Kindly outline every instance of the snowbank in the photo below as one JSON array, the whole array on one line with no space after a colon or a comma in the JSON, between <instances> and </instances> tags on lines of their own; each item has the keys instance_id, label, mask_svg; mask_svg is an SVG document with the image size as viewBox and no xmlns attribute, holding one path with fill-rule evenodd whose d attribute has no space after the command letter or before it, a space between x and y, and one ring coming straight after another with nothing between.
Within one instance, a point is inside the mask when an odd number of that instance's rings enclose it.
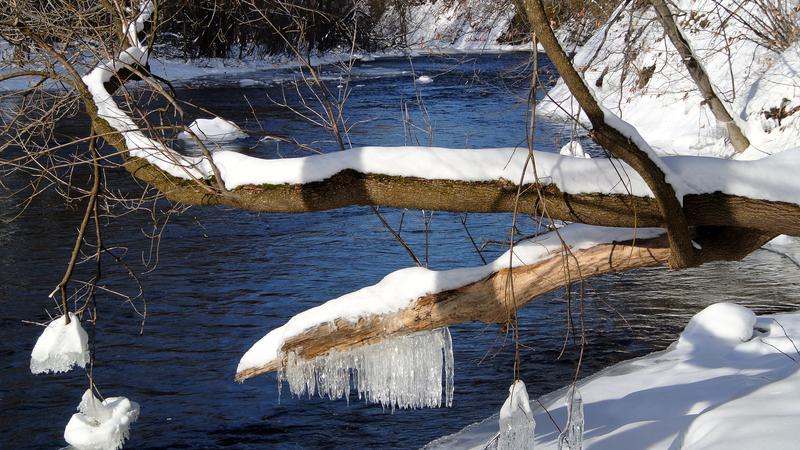
<instances>
[{"instance_id":1,"label":"snowbank","mask_svg":"<svg viewBox=\"0 0 800 450\"><path fill-rule=\"evenodd\" d=\"M58 317L49 324L37 340L31 354L30 369L33 374L52 372L56 373L69 371L76 366L84 368L89 361L90 357L88 342L88 335L82 327L77 316L69 312L70 323L66 325L64 316Z\"/></svg>"},{"instance_id":2,"label":"snowbank","mask_svg":"<svg viewBox=\"0 0 800 450\"><path fill-rule=\"evenodd\" d=\"M78 407L79 412L73 415L65 428L64 437L67 442L77 450L114 450L122 448L124 443L128 439L130 424L138 420L139 410L139 405L123 397L112 397L101 401L94 396L91 390L86 390Z\"/></svg>"},{"instance_id":3,"label":"snowbank","mask_svg":"<svg viewBox=\"0 0 800 450\"><path fill-rule=\"evenodd\" d=\"M585 410L584 449L665 449L797 448L797 419L800 415L800 353L796 346L800 336L800 312L755 318L748 309L728 303L711 305L696 315L690 322L677 344L664 351L615 365L579 383ZM498 433L497 415L457 433L433 442L427 448L480 448ZM545 411L535 401L530 404L537 423L535 445L537 449L556 449L559 433ZM560 427L566 422L565 398L568 388L540 398ZM689 339L693 345L681 345Z\"/></svg>"},{"instance_id":4,"label":"snowbank","mask_svg":"<svg viewBox=\"0 0 800 450\"><path fill-rule=\"evenodd\" d=\"M652 8L622 9L576 52L574 60L597 99L614 113L637 128L648 143L661 154L703 155L728 157L733 154L732 147L726 143L726 129L718 124L688 74L677 51L665 37ZM791 111L800 105L800 84L797 74L800 69L800 42L784 50L771 50L757 43L757 37L736 17L746 20L750 13L760 17L756 3L733 0L678 0L673 6L679 25L729 110L752 144L750 150L737 158L751 159L797 147L796 143L800 117L798 113L779 119L774 115L781 109ZM560 104L571 114L577 113L578 106L561 79L549 93L553 100L546 99L538 108L541 114L567 118L556 104ZM786 2L788 9L795 8L798 1Z\"/></svg>"}]
</instances>

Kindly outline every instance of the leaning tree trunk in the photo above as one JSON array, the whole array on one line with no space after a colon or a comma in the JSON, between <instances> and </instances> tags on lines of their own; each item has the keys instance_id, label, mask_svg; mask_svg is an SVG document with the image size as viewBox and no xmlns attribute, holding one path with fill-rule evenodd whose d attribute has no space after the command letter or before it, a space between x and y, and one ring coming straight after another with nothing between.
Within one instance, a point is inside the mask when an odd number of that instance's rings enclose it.
<instances>
[{"instance_id":1,"label":"leaning tree trunk","mask_svg":"<svg viewBox=\"0 0 800 450\"><path fill-rule=\"evenodd\" d=\"M561 77L593 126L590 135L595 142L615 156L627 163L641 176L653 193L661 213L664 227L668 230L671 252L669 264L672 268L690 267L697 264L696 252L691 244L689 226L681 204L673 187L667 179L667 174L649 148L641 146L642 142L626 135L612 124L606 116L606 111L596 99L566 54L555 36L541 0L517 0L521 7L525 10L531 28Z\"/></svg>"},{"instance_id":2,"label":"leaning tree trunk","mask_svg":"<svg viewBox=\"0 0 800 450\"><path fill-rule=\"evenodd\" d=\"M720 123L725 125L729 138L736 152L740 153L747 149L751 144L735 121L726 107L717 94L704 68L695 56L688 42L678 27L670 10L665 0L650 0L660 23L666 34L679 53L686 68L696 85L704 100L709 106L716 120Z\"/></svg>"}]
</instances>

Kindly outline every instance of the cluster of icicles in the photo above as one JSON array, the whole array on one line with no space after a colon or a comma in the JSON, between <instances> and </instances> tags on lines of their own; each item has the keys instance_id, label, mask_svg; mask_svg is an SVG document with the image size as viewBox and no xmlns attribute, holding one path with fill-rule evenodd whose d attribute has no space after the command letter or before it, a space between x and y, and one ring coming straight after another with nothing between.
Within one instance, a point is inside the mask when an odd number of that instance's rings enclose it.
<instances>
[{"instance_id":1,"label":"cluster of icicles","mask_svg":"<svg viewBox=\"0 0 800 450\"><path fill-rule=\"evenodd\" d=\"M533 450L536 421L533 416L525 384L521 381L515 381L509 389L509 396L501 409L499 419L500 431L484 448L488 450ZM569 390L566 399L568 421L558 439L558 450L582 450L584 425L583 402L577 388L573 385Z\"/></svg>"},{"instance_id":2,"label":"cluster of icicles","mask_svg":"<svg viewBox=\"0 0 800 450\"><path fill-rule=\"evenodd\" d=\"M452 406L453 392L453 374L454 370L451 335L446 327L435 330L420 332L345 351L333 351L309 360L301 358L292 353L287 355L286 363L279 373L279 379L288 382L291 393L298 396L315 394L332 399L349 398L352 389L358 393L358 398L371 403L377 403L386 408L416 408L441 406L443 397L442 389L444 384L444 405Z\"/></svg>"}]
</instances>

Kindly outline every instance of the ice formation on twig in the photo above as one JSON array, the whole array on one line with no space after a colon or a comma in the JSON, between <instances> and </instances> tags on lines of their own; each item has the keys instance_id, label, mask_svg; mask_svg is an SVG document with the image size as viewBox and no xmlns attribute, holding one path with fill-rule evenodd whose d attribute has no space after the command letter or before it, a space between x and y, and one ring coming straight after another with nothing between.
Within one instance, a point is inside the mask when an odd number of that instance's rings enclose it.
<instances>
[{"instance_id":1,"label":"ice formation on twig","mask_svg":"<svg viewBox=\"0 0 800 450\"><path fill-rule=\"evenodd\" d=\"M497 440L496 449L501 450L534 450L534 435L536 423L530 407L528 394L524 382L517 380L509 387L509 395L501 409L499 419L500 431Z\"/></svg>"},{"instance_id":2,"label":"ice formation on twig","mask_svg":"<svg viewBox=\"0 0 800 450\"><path fill-rule=\"evenodd\" d=\"M570 389L566 399L568 411L568 421L566 426L559 436L558 445L558 450L578 450L582 449L584 425L583 403L582 398L576 386L574 384Z\"/></svg>"},{"instance_id":3,"label":"ice formation on twig","mask_svg":"<svg viewBox=\"0 0 800 450\"><path fill-rule=\"evenodd\" d=\"M101 401L94 396L91 390L86 390L78 407L79 412L73 415L65 428L64 437L67 442L77 450L114 450L122 448L124 443L128 439L130 424L138 420L139 410L139 405L123 397L112 397Z\"/></svg>"},{"instance_id":4,"label":"ice formation on twig","mask_svg":"<svg viewBox=\"0 0 800 450\"><path fill-rule=\"evenodd\" d=\"M292 353L287 355L286 364L279 372L279 379L287 381L292 393L299 396L305 394L312 396L315 392L320 396L332 399L349 398L351 387L357 391L359 399L393 409L401 408L438 407L442 405L442 386L445 385L445 406L451 406L453 395L453 360L451 335L446 327L437 330L421 332L399 337L345 351L333 351L310 360L305 360Z\"/></svg>"},{"instance_id":5,"label":"ice formation on twig","mask_svg":"<svg viewBox=\"0 0 800 450\"><path fill-rule=\"evenodd\" d=\"M88 335L81 326L79 320L75 314L69 312L70 324L65 324L66 320L64 316L59 317L50 323L39 337L31 353L30 369L33 374L52 372L56 373L69 371L76 365L82 368L89 362L90 357L88 345Z\"/></svg>"}]
</instances>

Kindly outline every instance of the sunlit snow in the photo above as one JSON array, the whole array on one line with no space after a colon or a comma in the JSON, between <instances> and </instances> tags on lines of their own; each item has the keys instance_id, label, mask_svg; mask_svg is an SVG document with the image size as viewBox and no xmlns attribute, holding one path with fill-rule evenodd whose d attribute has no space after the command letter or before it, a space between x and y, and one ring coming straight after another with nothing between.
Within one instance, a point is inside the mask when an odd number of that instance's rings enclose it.
<instances>
[{"instance_id":1,"label":"sunlit snow","mask_svg":"<svg viewBox=\"0 0 800 450\"><path fill-rule=\"evenodd\" d=\"M65 316L59 317L52 321L44 330L38 339L31 353L30 368L32 373L37 374L51 372L66 372L77 366L83 368L89 361L90 357L88 343L88 335L82 327L78 318L75 314L69 312L70 323L66 324Z\"/></svg>"},{"instance_id":2,"label":"sunlit snow","mask_svg":"<svg viewBox=\"0 0 800 450\"><path fill-rule=\"evenodd\" d=\"M615 365L577 383L584 409L583 449L595 450L641 449L645 450L761 448L786 449L797 447L797 419L800 415L800 350L800 312L754 317L749 309L729 303L718 303L708 307L694 316L676 343L664 351ZM570 386L529 403L537 423L535 440L537 450L559 448L559 433L554 422L563 428L570 413ZM484 448L498 432L498 416L495 415L460 432L434 441L427 448Z\"/></svg>"},{"instance_id":3,"label":"sunlit snow","mask_svg":"<svg viewBox=\"0 0 800 450\"><path fill-rule=\"evenodd\" d=\"M91 390L86 390L78 407L79 412L73 415L65 428L64 435L65 440L77 450L115 450L121 448L129 436L130 424L138 420L139 410L139 405L123 397L112 397L101 401L94 396Z\"/></svg>"},{"instance_id":4,"label":"sunlit snow","mask_svg":"<svg viewBox=\"0 0 800 450\"><path fill-rule=\"evenodd\" d=\"M360 398L371 403L377 403L389 409L451 406L453 397L453 355L450 334L447 328L437 330L417 333L385 340L375 344L362 346L346 351L333 351L310 360L305 360L290 353L286 365L279 373L279 379L287 381L293 394L311 396L315 394L332 399L349 398L352 386Z\"/></svg>"}]
</instances>

